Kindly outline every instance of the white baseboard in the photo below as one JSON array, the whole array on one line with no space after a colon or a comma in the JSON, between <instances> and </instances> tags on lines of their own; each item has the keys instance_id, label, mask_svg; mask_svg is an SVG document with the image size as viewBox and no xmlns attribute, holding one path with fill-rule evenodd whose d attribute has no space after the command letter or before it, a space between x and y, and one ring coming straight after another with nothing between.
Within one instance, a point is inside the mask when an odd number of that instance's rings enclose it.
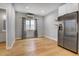
<instances>
[{"instance_id":1,"label":"white baseboard","mask_svg":"<svg viewBox=\"0 0 79 59\"><path fill-rule=\"evenodd\" d=\"M57 39L50 36L43 36L49 39L57 41Z\"/></svg>"},{"instance_id":2,"label":"white baseboard","mask_svg":"<svg viewBox=\"0 0 79 59\"><path fill-rule=\"evenodd\" d=\"M17 37L16 40L22 39L21 38L21 37ZM45 36L38 36L40 37L36 37L39 38L43 38Z\"/></svg>"},{"instance_id":3,"label":"white baseboard","mask_svg":"<svg viewBox=\"0 0 79 59\"><path fill-rule=\"evenodd\" d=\"M11 49L13 46L15 42L15 40L14 40L10 47L6 46L6 49ZM7 46L7 43L6 44Z\"/></svg>"},{"instance_id":4,"label":"white baseboard","mask_svg":"<svg viewBox=\"0 0 79 59\"><path fill-rule=\"evenodd\" d=\"M21 39L21 37L17 37L16 39Z\"/></svg>"}]
</instances>

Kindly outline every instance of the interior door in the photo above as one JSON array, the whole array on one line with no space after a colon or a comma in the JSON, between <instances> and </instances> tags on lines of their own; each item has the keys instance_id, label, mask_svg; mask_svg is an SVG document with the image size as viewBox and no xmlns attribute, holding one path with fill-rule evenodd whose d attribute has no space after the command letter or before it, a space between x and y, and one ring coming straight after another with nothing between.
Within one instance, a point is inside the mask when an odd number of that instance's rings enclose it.
<instances>
[{"instance_id":1,"label":"interior door","mask_svg":"<svg viewBox=\"0 0 79 59\"><path fill-rule=\"evenodd\" d=\"M77 34L78 36L77 31L77 13L76 12L74 13L68 14L64 16L64 47L74 52L78 53L78 44L76 43L78 43L77 39L78 41Z\"/></svg>"}]
</instances>

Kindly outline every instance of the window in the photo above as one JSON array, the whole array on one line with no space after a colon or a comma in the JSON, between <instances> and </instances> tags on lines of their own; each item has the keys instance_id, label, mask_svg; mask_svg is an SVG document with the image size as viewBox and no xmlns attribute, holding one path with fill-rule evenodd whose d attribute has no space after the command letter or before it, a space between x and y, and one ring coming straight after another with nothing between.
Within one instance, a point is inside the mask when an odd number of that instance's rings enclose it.
<instances>
[{"instance_id":1,"label":"window","mask_svg":"<svg viewBox=\"0 0 79 59\"><path fill-rule=\"evenodd\" d=\"M29 30L31 28L29 27L30 21L28 20L26 20L26 28L25 26L26 30Z\"/></svg>"},{"instance_id":2,"label":"window","mask_svg":"<svg viewBox=\"0 0 79 59\"><path fill-rule=\"evenodd\" d=\"M35 20L26 20L26 30L35 30Z\"/></svg>"},{"instance_id":3,"label":"window","mask_svg":"<svg viewBox=\"0 0 79 59\"><path fill-rule=\"evenodd\" d=\"M31 30L35 30L35 20L31 20L31 27L30 25L31 29Z\"/></svg>"}]
</instances>

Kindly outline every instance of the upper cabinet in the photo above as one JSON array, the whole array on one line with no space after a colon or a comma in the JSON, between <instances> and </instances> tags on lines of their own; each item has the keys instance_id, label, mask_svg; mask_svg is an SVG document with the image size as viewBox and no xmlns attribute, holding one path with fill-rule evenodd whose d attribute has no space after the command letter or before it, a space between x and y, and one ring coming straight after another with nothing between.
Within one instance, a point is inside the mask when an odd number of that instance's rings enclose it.
<instances>
[{"instance_id":1,"label":"upper cabinet","mask_svg":"<svg viewBox=\"0 0 79 59\"><path fill-rule=\"evenodd\" d=\"M70 13L77 11L78 11L78 3L68 3L66 4L65 4L59 7L58 12L58 16L61 16L65 14Z\"/></svg>"}]
</instances>

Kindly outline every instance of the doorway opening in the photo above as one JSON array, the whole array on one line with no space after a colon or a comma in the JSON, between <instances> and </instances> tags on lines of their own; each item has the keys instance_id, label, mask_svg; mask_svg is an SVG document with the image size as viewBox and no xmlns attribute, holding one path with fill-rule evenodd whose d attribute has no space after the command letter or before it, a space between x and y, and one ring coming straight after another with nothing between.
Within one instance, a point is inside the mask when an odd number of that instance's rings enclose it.
<instances>
[{"instance_id":1,"label":"doorway opening","mask_svg":"<svg viewBox=\"0 0 79 59\"><path fill-rule=\"evenodd\" d=\"M6 32L7 34L6 29L6 23L7 19L6 15L7 17L6 13L6 9L0 9L0 46L1 48L5 48L6 50Z\"/></svg>"}]
</instances>

